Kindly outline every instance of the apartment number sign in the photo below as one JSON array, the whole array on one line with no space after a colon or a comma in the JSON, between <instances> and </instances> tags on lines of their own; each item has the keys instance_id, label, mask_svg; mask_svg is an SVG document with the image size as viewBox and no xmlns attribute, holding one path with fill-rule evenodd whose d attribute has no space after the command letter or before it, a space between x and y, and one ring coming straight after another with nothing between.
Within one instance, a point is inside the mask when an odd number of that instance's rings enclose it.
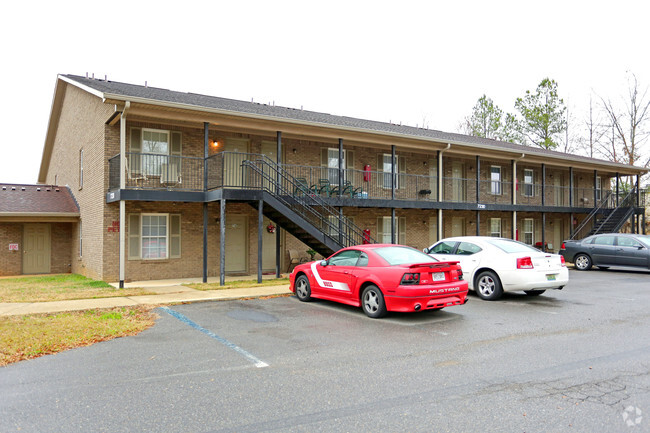
<instances>
[{"instance_id":1,"label":"apartment number sign","mask_svg":"<svg viewBox=\"0 0 650 433\"><path fill-rule=\"evenodd\" d=\"M19 251L19 244L17 243L10 243L9 246L9 251Z\"/></svg>"}]
</instances>

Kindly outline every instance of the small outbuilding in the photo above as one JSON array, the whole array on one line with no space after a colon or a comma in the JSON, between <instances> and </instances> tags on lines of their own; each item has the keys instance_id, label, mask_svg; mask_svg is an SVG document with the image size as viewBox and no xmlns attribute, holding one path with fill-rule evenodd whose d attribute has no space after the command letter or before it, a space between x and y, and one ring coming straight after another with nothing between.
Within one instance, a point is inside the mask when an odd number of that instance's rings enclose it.
<instances>
[{"instance_id":1,"label":"small outbuilding","mask_svg":"<svg viewBox=\"0 0 650 433\"><path fill-rule=\"evenodd\" d=\"M80 216L79 207L70 189L65 186L12 184L0 184L0 276L31 274L66 273L71 271L72 260L76 257L77 244L79 257L83 253L82 240L79 236Z\"/></svg>"}]
</instances>

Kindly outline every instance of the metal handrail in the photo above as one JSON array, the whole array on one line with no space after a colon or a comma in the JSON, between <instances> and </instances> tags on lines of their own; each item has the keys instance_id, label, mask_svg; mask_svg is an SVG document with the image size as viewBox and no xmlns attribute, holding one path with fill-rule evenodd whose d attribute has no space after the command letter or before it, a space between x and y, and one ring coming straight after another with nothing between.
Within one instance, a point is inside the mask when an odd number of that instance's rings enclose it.
<instances>
[{"instance_id":1,"label":"metal handrail","mask_svg":"<svg viewBox=\"0 0 650 433\"><path fill-rule=\"evenodd\" d=\"M575 236L583 230L591 220L595 218L595 216L598 212L605 204L609 199L613 191L607 191L607 193L603 196L598 204L598 206L593 209L575 230L571 239L575 239Z\"/></svg>"},{"instance_id":2,"label":"metal handrail","mask_svg":"<svg viewBox=\"0 0 650 433\"><path fill-rule=\"evenodd\" d=\"M243 160L242 166L249 167L260 176L260 183L255 182L257 187L266 191L285 205L316 225L326 235L335 241L345 246L355 245L363 242L376 243L374 239L366 234L346 217L340 215L337 209L331 206L315 192L306 191L302 185L282 167L274 161L264 155L257 155L255 160ZM338 233L339 240L332 237L331 233ZM337 225L333 224L331 220L337 221ZM322 209L320 213L317 209Z\"/></svg>"}]
</instances>

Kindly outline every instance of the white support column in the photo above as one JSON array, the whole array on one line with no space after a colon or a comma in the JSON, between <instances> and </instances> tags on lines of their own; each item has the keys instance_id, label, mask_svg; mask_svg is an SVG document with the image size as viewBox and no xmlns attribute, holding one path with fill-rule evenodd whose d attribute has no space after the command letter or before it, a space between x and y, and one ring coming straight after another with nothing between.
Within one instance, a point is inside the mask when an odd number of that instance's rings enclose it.
<instances>
[{"instance_id":1,"label":"white support column","mask_svg":"<svg viewBox=\"0 0 650 433\"><path fill-rule=\"evenodd\" d=\"M121 192L125 189L126 179L126 116L127 112L130 107L130 102L126 101L125 105L122 112L120 120L120 191L119 214L119 287L124 289L125 271L125 261L126 223L126 216L125 201L121 199Z\"/></svg>"},{"instance_id":2,"label":"white support column","mask_svg":"<svg viewBox=\"0 0 650 433\"><path fill-rule=\"evenodd\" d=\"M438 240L444 239L443 238L443 211L442 209L438 209L438 225L437 223L438 229Z\"/></svg>"}]
</instances>

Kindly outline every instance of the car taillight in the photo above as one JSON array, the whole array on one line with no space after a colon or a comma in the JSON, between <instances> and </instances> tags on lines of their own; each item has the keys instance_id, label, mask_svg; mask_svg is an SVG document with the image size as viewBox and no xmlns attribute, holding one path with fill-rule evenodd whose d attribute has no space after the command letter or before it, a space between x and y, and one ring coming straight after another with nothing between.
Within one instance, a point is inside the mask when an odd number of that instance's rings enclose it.
<instances>
[{"instance_id":1,"label":"car taillight","mask_svg":"<svg viewBox=\"0 0 650 433\"><path fill-rule=\"evenodd\" d=\"M461 268L459 267L457 270L458 281L459 280L463 280L463 272Z\"/></svg>"},{"instance_id":2,"label":"car taillight","mask_svg":"<svg viewBox=\"0 0 650 433\"><path fill-rule=\"evenodd\" d=\"M531 257L524 257L520 258L517 258L517 269L533 269L533 266Z\"/></svg>"},{"instance_id":3,"label":"car taillight","mask_svg":"<svg viewBox=\"0 0 650 433\"><path fill-rule=\"evenodd\" d=\"M402 278L401 283L403 285L415 285L419 284L420 280L420 274L418 273L405 273Z\"/></svg>"},{"instance_id":4,"label":"car taillight","mask_svg":"<svg viewBox=\"0 0 650 433\"><path fill-rule=\"evenodd\" d=\"M561 245L561 249L566 249L566 248L564 241Z\"/></svg>"},{"instance_id":5,"label":"car taillight","mask_svg":"<svg viewBox=\"0 0 650 433\"><path fill-rule=\"evenodd\" d=\"M561 260L561 266L566 267L566 264L564 256L560 256Z\"/></svg>"}]
</instances>

